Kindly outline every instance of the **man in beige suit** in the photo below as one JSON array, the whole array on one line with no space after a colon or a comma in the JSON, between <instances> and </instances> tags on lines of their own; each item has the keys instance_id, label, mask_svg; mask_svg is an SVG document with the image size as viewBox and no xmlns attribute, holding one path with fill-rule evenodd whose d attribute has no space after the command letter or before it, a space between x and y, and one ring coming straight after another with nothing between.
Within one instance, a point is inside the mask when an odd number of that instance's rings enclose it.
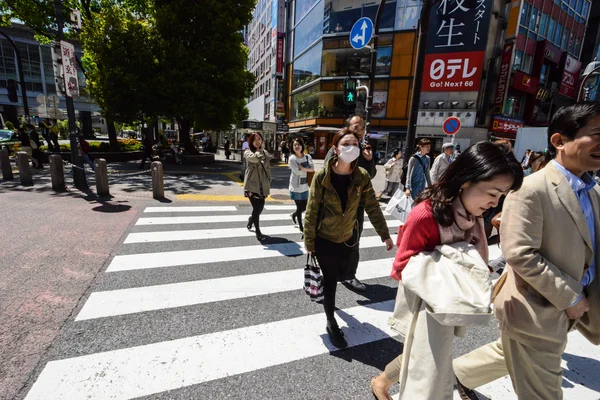
<instances>
[{"instance_id":1,"label":"man in beige suit","mask_svg":"<svg viewBox=\"0 0 600 400\"><path fill-rule=\"evenodd\" d=\"M587 172L600 168L600 103L579 103L559 110L553 116L548 132L550 152L554 159L542 170L528 177L519 191L509 194L504 204L500 236L502 251L507 263L506 271L499 280L495 290L494 309L501 332L500 339L455 360L454 365L460 395L464 399L478 399L472 389L509 374L519 400L562 400L562 378L561 357L566 347L568 330L576 329L595 345L600 344L600 276L596 273L600 265L600 190Z\"/></svg>"}]
</instances>

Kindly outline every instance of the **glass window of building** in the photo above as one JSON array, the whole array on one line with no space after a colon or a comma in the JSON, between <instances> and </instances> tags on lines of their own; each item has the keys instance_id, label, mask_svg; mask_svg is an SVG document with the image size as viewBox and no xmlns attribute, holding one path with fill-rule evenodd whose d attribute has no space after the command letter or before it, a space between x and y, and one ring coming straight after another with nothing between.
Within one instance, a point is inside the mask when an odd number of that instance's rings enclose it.
<instances>
[{"instance_id":1,"label":"glass window of building","mask_svg":"<svg viewBox=\"0 0 600 400\"><path fill-rule=\"evenodd\" d=\"M581 48L581 40L580 38L576 38L575 40L575 44L574 53L572 53L578 57L580 56Z\"/></svg>"},{"instance_id":2,"label":"glass window of building","mask_svg":"<svg viewBox=\"0 0 600 400\"><path fill-rule=\"evenodd\" d=\"M561 24L557 24L557 27L556 32L554 38L554 44L557 44L555 45L560 46L562 37L563 29L562 25Z\"/></svg>"},{"instance_id":3,"label":"glass window of building","mask_svg":"<svg viewBox=\"0 0 600 400\"><path fill-rule=\"evenodd\" d=\"M48 94L52 94L56 93L56 86L54 80L54 72L52 58L51 54L51 50L49 46L41 46L42 59L43 65L44 74L46 83L46 91Z\"/></svg>"},{"instance_id":4,"label":"glass window of building","mask_svg":"<svg viewBox=\"0 0 600 400\"><path fill-rule=\"evenodd\" d=\"M523 2L521 13L520 24L523 26L527 27L529 24L529 17L531 9L531 5L527 2Z\"/></svg>"},{"instance_id":5,"label":"glass window of building","mask_svg":"<svg viewBox=\"0 0 600 400\"><path fill-rule=\"evenodd\" d=\"M533 56L529 54L525 53L523 57L522 67L522 71L529 74L531 72L533 61Z\"/></svg>"},{"instance_id":6,"label":"glass window of building","mask_svg":"<svg viewBox=\"0 0 600 400\"><path fill-rule=\"evenodd\" d=\"M317 84L310 87L297 93L292 95L292 108L290 114L291 121L295 120L309 118L318 116L319 102L319 94L320 86Z\"/></svg>"},{"instance_id":7,"label":"glass window of building","mask_svg":"<svg viewBox=\"0 0 600 400\"><path fill-rule=\"evenodd\" d=\"M294 62L293 67L292 90L308 84L321 76L322 43L319 43L296 60Z\"/></svg>"},{"instance_id":8,"label":"glass window of building","mask_svg":"<svg viewBox=\"0 0 600 400\"><path fill-rule=\"evenodd\" d=\"M586 0L583 5L582 16L586 21L588 17L588 13L590 9L591 4L590 3L588 0Z\"/></svg>"},{"instance_id":9,"label":"glass window of building","mask_svg":"<svg viewBox=\"0 0 600 400\"><path fill-rule=\"evenodd\" d=\"M294 58L298 57L299 54L306 49L313 43L322 37L323 31L323 1L321 0L300 23L296 25L294 43Z\"/></svg>"},{"instance_id":10,"label":"glass window of building","mask_svg":"<svg viewBox=\"0 0 600 400\"><path fill-rule=\"evenodd\" d=\"M565 30L564 28L561 40L561 48L566 50L567 48L568 42L568 38L569 32L566 28Z\"/></svg>"},{"instance_id":11,"label":"glass window of building","mask_svg":"<svg viewBox=\"0 0 600 400\"><path fill-rule=\"evenodd\" d=\"M295 24L297 24L310 12L312 8L319 0L296 0L296 7Z\"/></svg>"},{"instance_id":12,"label":"glass window of building","mask_svg":"<svg viewBox=\"0 0 600 400\"><path fill-rule=\"evenodd\" d=\"M584 1L585 0L579 0L577 3L576 10L577 14L581 14L582 12Z\"/></svg>"},{"instance_id":13,"label":"glass window of building","mask_svg":"<svg viewBox=\"0 0 600 400\"><path fill-rule=\"evenodd\" d=\"M323 51L322 67L321 70L322 76L332 77L341 76L339 77L347 76L349 73L354 74L362 70L367 71L370 66L370 55L367 49L356 50L352 48L334 48Z\"/></svg>"},{"instance_id":14,"label":"glass window of building","mask_svg":"<svg viewBox=\"0 0 600 400\"><path fill-rule=\"evenodd\" d=\"M16 65L16 61L13 49L7 40L0 39L0 87L6 87L8 79L17 79Z\"/></svg>"},{"instance_id":15,"label":"glass window of building","mask_svg":"<svg viewBox=\"0 0 600 400\"><path fill-rule=\"evenodd\" d=\"M546 37L546 33L548 26L548 22L549 18L547 14L543 13L542 12L540 24L539 35Z\"/></svg>"},{"instance_id":16,"label":"glass window of building","mask_svg":"<svg viewBox=\"0 0 600 400\"><path fill-rule=\"evenodd\" d=\"M550 18L549 22L548 29L547 37L550 42L552 42L554 37L556 25L556 21L554 19Z\"/></svg>"},{"instance_id":17,"label":"glass window of building","mask_svg":"<svg viewBox=\"0 0 600 400\"><path fill-rule=\"evenodd\" d=\"M505 105L504 114L509 116L515 118L521 119L523 117L525 100L524 96L520 96L508 95Z\"/></svg>"},{"instance_id":18,"label":"glass window of building","mask_svg":"<svg viewBox=\"0 0 600 400\"><path fill-rule=\"evenodd\" d=\"M421 12L421 6L422 2L417 0L397 0L396 5L396 17L395 30L409 30L416 29L418 24L419 19Z\"/></svg>"},{"instance_id":19,"label":"glass window of building","mask_svg":"<svg viewBox=\"0 0 600 400\"><path fill-rule=\"evenodd\" d=\"M536 25L538 17L539 11L536 7L532 8L530 20L529 25L529 29L533 31L537 30L536 29Z\"/></svg>"},{"instance_id":20,"label":"glass window of building","mask_svg":"<svg viewBox=\"0 0 600 400\"><path fill-rule=\"evenodd\" d=\"M39 47L38 45L27 44L18 42L16 44L20 52L22 58L24 75L26 82L26 87L28 91L43 93Z\"/></svg>"},{"instance_id":21,"label":"glass window of building","mask_svg":"<svg viewBox=\"0 0 600 400\"><path fill-rule=\"evenodd\" d=\"M367 17L374 21L381 0L355 0L351 2L344 0L325 0L325 21L324 23L325 33L334 33L349 32L356 21L362 17ZM380 22L380 30L393 29L396 13L397 5L397 1L387 1L382 12ZM408 0L400 0L404 3Z\"/></svg>"},{"instance_id":22,"label":"glass window of building","mask_svg":"<svg viewBox=\"0 0 600 400\"><path fill-rule=\"evenodd\" d=\"M548 77L548 73L549 69L547 64L545 62L543 65L542 63L542 68L540 74L540 83L542 84L546 84Z\"/></svg>"},{"instance_id":23,"label":"glass window of building","mask_svg":"<svg viewBox=\"0 0 600 400\"><path fill-rule=\"evenodd\" d=\"M513 69L514 70L516 71L521 70L523 58L523 51L519 50L516 50L515 53Z\"/></svg>"}]
</instances>

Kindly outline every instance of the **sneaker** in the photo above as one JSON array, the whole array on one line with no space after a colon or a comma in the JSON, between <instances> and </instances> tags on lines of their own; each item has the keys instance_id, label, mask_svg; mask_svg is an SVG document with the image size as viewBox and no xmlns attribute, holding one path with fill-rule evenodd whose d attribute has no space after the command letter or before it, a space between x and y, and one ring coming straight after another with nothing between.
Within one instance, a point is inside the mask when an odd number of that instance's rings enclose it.
<instances>
[{"instance_id":1,"label":"sneaker","mask_svg":"<svg viewBox=\"0 0 600 400\"><path fill-rule=\"evenodd\" d=\"M366 285L361 282L356 278L353 278L353 279L345 281L345 283L349 284L352 288L358 291L360 291L362 292L366 290Z\"/></svg>"},{"instance_id":2,"label":"sneaker","mask_svg":"<svg viewBox=\"0 0 600 400\"><path fill-rule=\"evenodd\" d=\"M336 348L340 349L347 348L348 344L344 337L344 335L337 324L338 323L328 321L326 329L331 342Z\"/></svg>"},{"instance_id":3,"label":"sneaker","mask_svg":"<svg viewBox=\"0 0 600 400\"><path fill-rule=\"evenodd\" d=\"M462 384L455 375L457 390L459 395L462 400L479 400L479 398L475 392L474 390L470 389L463 385Z\"/></svg>"}]
</instances>

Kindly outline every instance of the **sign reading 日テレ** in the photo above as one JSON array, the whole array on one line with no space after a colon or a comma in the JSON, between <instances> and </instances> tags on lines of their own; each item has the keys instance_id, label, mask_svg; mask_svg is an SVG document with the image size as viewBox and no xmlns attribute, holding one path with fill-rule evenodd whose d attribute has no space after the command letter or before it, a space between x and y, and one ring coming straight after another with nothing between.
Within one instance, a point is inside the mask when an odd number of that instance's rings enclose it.
<instances>
[{"instance_id":1,"label":"sign reading \u65e5\u30c6\u30ec","mask_svg":"<svg viewBox=\"0 0 600 400\"><path fill-rule=\"evenodd\" d=\"M422 86L422 91L429 92L478 91L480 86L487 42L493 0L442 0L432 10L429 23L427 53L425 57L424 74Z\"/></svg>"}]
</instances>

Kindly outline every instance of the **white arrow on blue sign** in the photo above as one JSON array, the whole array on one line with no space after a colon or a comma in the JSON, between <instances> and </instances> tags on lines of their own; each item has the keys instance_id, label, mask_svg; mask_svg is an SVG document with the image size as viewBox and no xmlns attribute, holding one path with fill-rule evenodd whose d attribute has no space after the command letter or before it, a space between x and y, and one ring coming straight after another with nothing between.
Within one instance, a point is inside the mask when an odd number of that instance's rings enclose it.
<instances>
[{"instance_id":1,"label":"white arrow on blue sign","mask_svg":"<svg viewBox=\"0 0 600 400\"><path fill-rule=\"evenodd\" d=\"M361 18L354 24L350 33L350 43L353 48L358 50L364 47L369 43L373 36L374 31L373 26L373 22L367 17Z\"/></svg>"}]
</instances>

